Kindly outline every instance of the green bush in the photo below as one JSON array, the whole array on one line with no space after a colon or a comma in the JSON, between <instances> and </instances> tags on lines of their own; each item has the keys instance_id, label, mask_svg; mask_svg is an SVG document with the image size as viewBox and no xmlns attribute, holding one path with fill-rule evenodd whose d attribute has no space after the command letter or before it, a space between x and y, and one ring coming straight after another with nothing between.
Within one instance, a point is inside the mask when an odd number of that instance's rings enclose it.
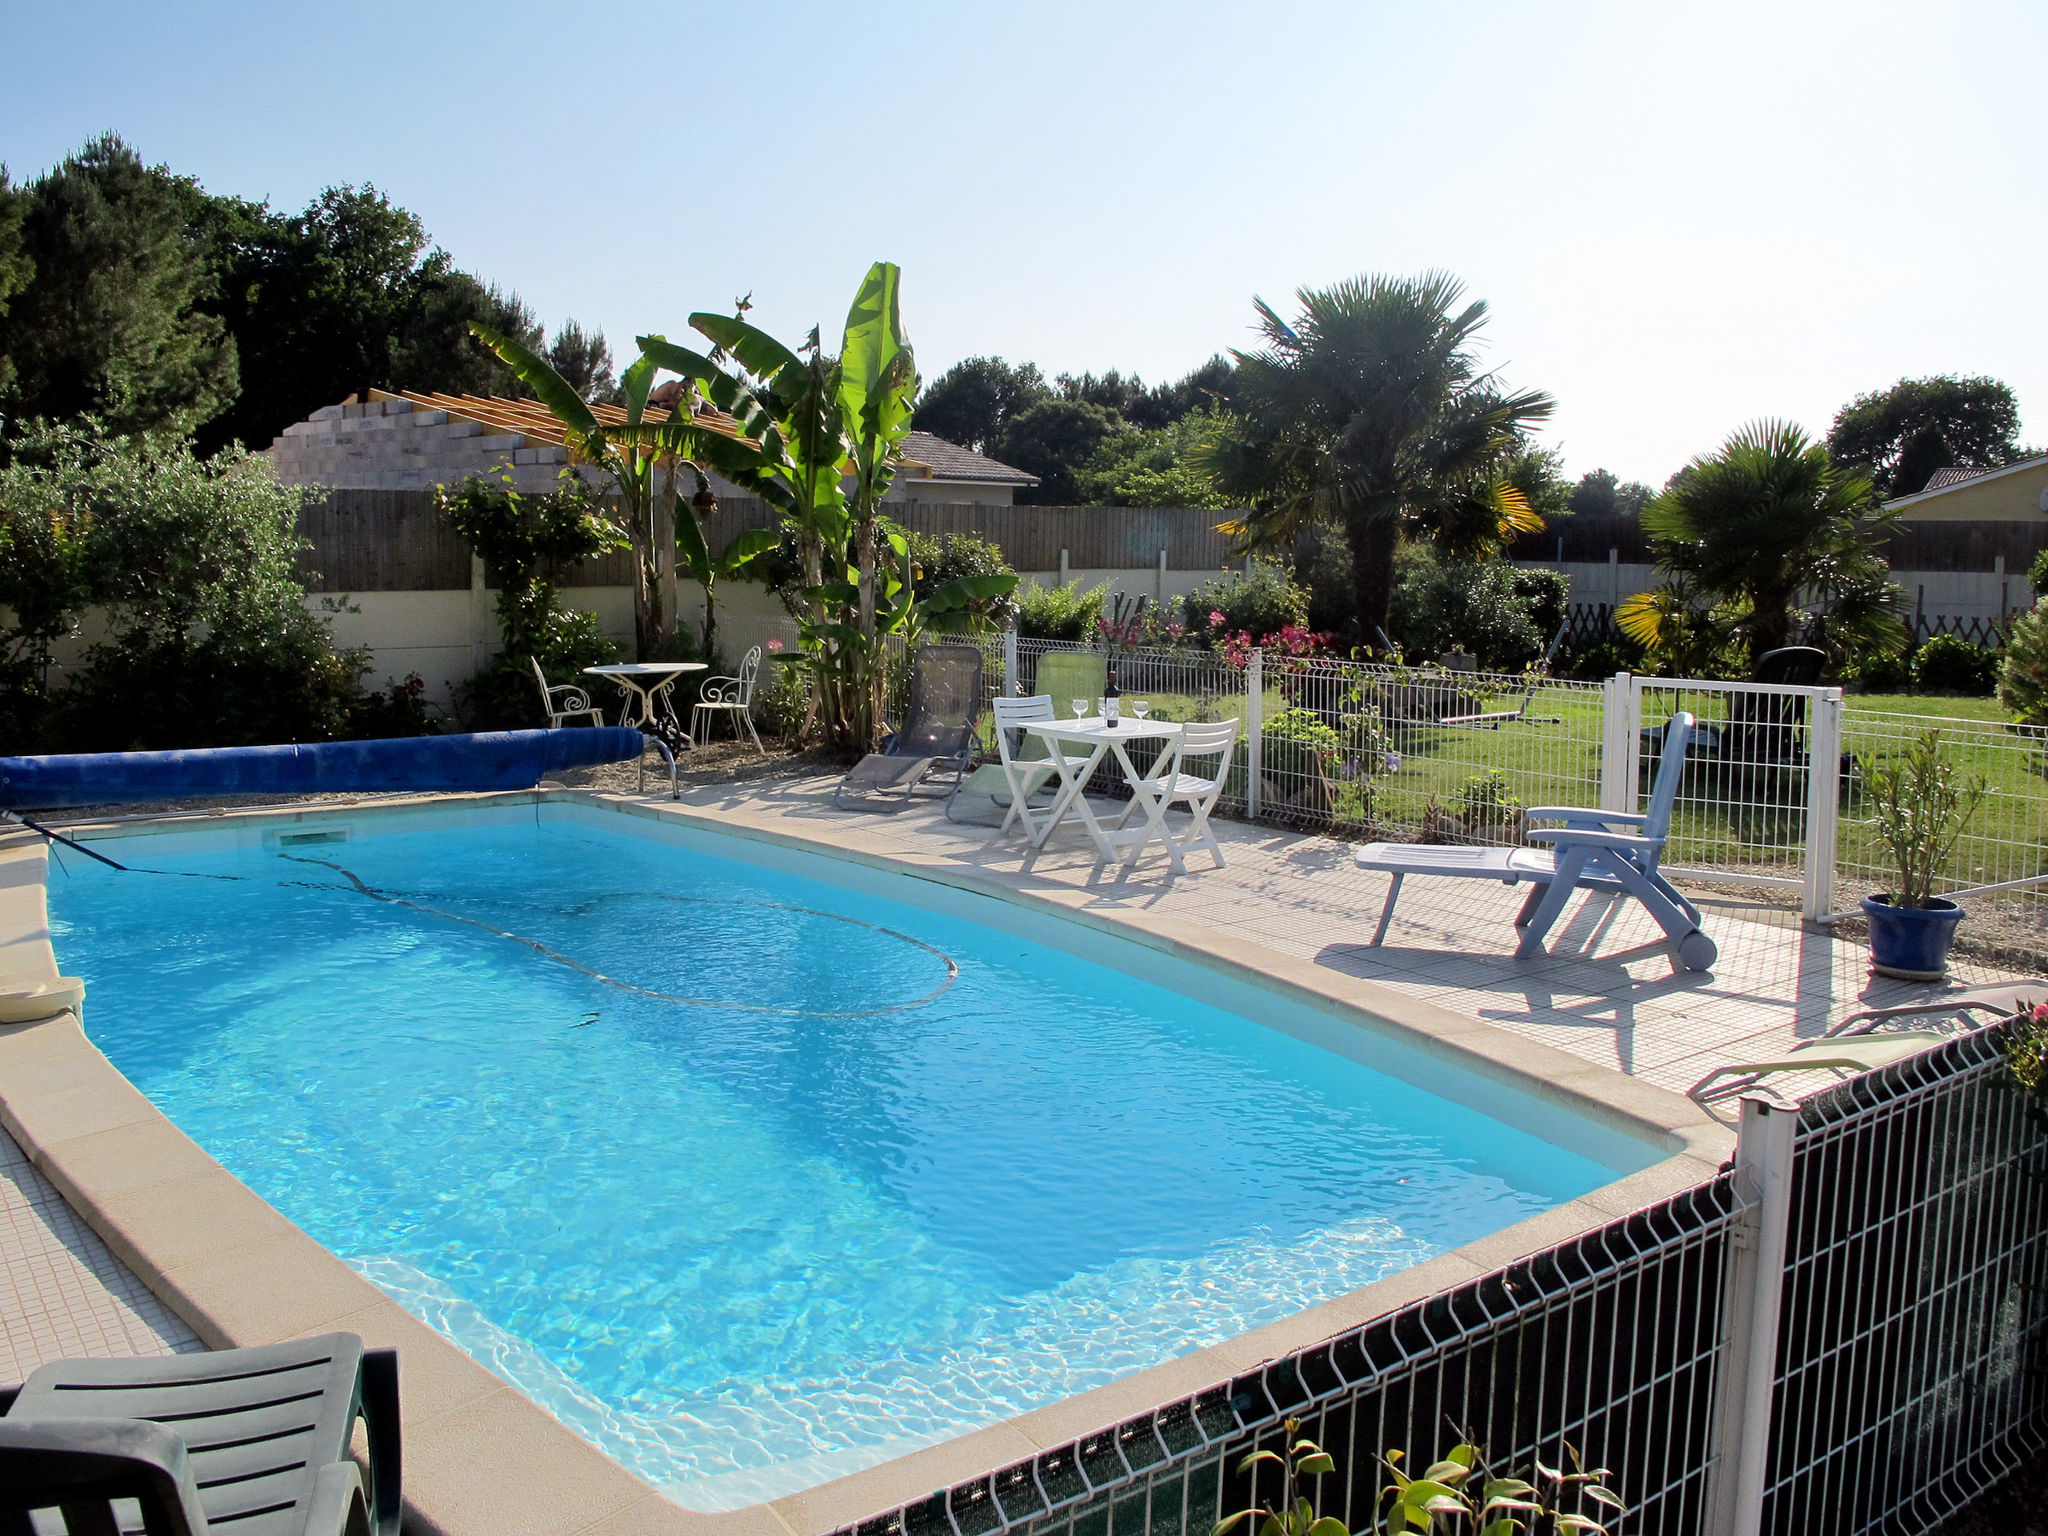
<instances>
[{"instance_id":1,"label":"green bush","mask_svg":"<svg viewBox=\"0 0 2048 1536\"><path fill-rule=\"evenodd\" d=\"M947 534L938 536L909 531L906 536L914 567L913 589L920 601L950 582L971 577L1015 574L998 544L971 535ZM1019 606L1016 591L979 603L979 615L991 628L1006 628L1017 615Z\"/></svg>"},{"instance_id":2,"label":"green bush","mask_svg":"<svg viewBox=\"0 0 2048 1536\"><path fill-rule=\"evenodd\" d=\"M1879 653L1859 656L1843 670L1842 677L1844 684L1866 693L1905 692L1913 685L1913 657L1907 653Z\"/></svg>"},{"instance_id":3,"label":"green bush","mask_svg":"<svg viewBox=\"0 0 2048 1536\"><path fill-rule=\"evenodd\" d=\"M2030 583L2037 597L2048 596L2048 548L2036 554L2030 567L2029 574Z\"/></svg>"},{"instance_id":4,"label":"green bush","mask_svg":"<svg viewBox=\"0 0 2048 1536\"><path fill-rule=\"evenodd\" d=\"M2015 619L2009 629L2001 667L1997 693L1999 702L2027 725L2048 725L2048 597L2042 598L2030 612Z\"/></svg>"},{"instance_id":5,"label":"green bush","mask_svg":"<svg viewBox=\"0 0 2048 1536\"><path fill-rule=\"evenodd\" d=\"M1984 649L1953 635L1936 635L1927 640L1913 656L1911 666L1913 684L1922 692L1987 696L1997 688L2001 658L1996 651Z\"/></svg>"},{"instance_id":6,"label":"green bush","mask_svg":"<svg viewBox=\"0 0 2048 1536\"><path fill-rule=\"evenodd\" d=\"M764 667L755 697L754 713L761 729L789 742L795 740L808 715L812 697L811 674L805 667L772 663L764 659Z\"/></svg>"},{"instance_id":7,"label":"green bush","mask_svg":"<svg viewBox=\"0 0 2048 1536\"><path fill-rule=\"evenodd\" d=\"M15 750L67 751L197 747L332 739L356 733L366 717L365 654L335 650L326 623L308 611L295 566L301 550L296 521L305 491L278 484L267 461L236 449L200 461L182 439L110 436L89 421L63 427L31 421L8 441L0 486L0 719ZM60 694L46 688L50 643L75 629L87 607L100 610L107 631Z\"/></svg>"},{"instance_id":8,"label":"green bush","mask_svg":"<svg viewBox=\"0 0 2048 1536\"><path fill-rule=\"evenodd\" d=\"M1475 654L1482 668L1498 672L1515 672L1540 658L1565 616L1570 580L1561 573L1545 569L1521 569L1504 559L1446 563L1427 551L1416 550L1399 562L1390 618L1393 635L1408 656L1421 660L1460 647Z\"/></svg>"},{"instance_id":9,"label":"green bush","mask_svg":"<svg viewBox=\"0 0 2048 1536\"><path fill-rule=\"evenodd\" d=\"M599 632L597 615L585 611L554 609L537 635L529 636L530 651L502 651L493 662L456 687L456 700L466 727L480 731L539 728L548 724L528 656L537 656L551 685L572 684L582 688L608 717L615 716L620 697L613 686L582 675L582 667L618 661L622 649ZM686 700L678 695L673 701L680 712L686 712Z\"/></svg>"},{"instance_id":10,"label":"green bush","mask_svg":"<svg viewBox=\"0 0 2048 1536\"><path fill-rule=\"evenodd\" d=\"M1016 626L1020 637L1080 643L1094 640L1108 590L1108 583L1083 591L1075 580L1058 586L1027 584L1018 588Z\"/></svg>"},{"instance_id":11,"label":"green bush","mask_svg":"<svg viewBox=\"0 0 2048 1536\"><path fill-rule=\"evenodd\" d=\"M1182 599L1186 629L1194 636L1249 633L1255 641L1292 625L1307 627L1308 593L1291 579L1283 566L1257 560L1249 571L1226 574L1201 583Z\"/></svg>"}]
</instances>

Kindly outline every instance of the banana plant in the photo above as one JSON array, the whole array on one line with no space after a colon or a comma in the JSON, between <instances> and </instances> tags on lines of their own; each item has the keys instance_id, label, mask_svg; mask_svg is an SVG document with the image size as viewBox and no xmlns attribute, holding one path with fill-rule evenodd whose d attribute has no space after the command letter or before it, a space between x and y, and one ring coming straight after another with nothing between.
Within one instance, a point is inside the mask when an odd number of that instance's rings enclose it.
<instances>
[{"instance_id":1,"label":"banana plant","mask_svg":"<svg viewBox=\"0 0 2048 1536\"><path fill-rule=\"evenodd\" d=\"M716 630L715 590L719 581L738 577L751 562L776 548L780 541L776 532L764 529L743 530L732 538L718 555L711 554L704 530L688 503L679 502L676 525L678 553L691 578L703 588L705 605L702 639L705 656L714 654Z\"/></svg>"},{"instance_id":2,"label":"banana plant","mask_svg":"<svg viewBox=\"0 0 2048 1536\"><path fill-rule=\"evenodd\" d=\"M471 332L500 357L561 425L573 458L600 466L611 476L620 495L626 530L635 558L634 607L636 644L641 658L658 652L673 616L664 616L660 588L660 541L655 527L657 452L633 439L643 420L657 364L642 356L620 376L627 430L606 427L576 389L542 357L514 339L472 321Z\"/></svg>"}]
</instances>

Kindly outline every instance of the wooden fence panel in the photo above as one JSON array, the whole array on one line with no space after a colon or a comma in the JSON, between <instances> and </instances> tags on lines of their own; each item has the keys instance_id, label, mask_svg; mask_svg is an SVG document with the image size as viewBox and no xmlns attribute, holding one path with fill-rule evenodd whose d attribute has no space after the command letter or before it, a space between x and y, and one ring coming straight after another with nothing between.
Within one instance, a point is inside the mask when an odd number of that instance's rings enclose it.
<instances>
[{"instance_id":1,"label":"wooden fence panel","mask_svg":"<svg viewBox=\"0 0 2048 1536\"><path fill-rule=\"evenodd\" d=\"M1062 549L1071 570L1152 569L1164 550L1168 570L1217 570L1234 563L1228 539L1216 529L1231 514L1201 509L1074 506L1027 506L912 502L889 504L888 514L908 529L933 536L970 535L996 542L1015 570L1044 573L1059 570ZM311 548L301 559L300 572L312 592L347 592L466 589L471 583L468 543L435 515L429 490L338 489L307 505L299 529ZM759 498L724 499L708 530L713 549L720 549L742 530L777 527L779 515ZM551 576L565 586L631 585L631 554L619 552Z\"/></svg>"}]
</instances>

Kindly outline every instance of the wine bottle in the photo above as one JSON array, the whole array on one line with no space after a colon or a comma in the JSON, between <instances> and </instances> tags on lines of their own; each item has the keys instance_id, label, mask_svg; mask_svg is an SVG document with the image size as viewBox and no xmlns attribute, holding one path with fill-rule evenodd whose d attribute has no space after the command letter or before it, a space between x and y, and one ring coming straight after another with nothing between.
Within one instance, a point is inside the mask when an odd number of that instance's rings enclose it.
<instances>
[{"instance_id":1,"label":"wine bottle","mask_svg":"<svg viewBox=\"0 0 2048 1536\"><path fill-rule=\"evenodd\" d=\"M1117 685L1115 672L1113 668L1107 672L1103 701L1106 727L1114 730L1119 724L1120 699L1120 691Z\"/></svg>"}]
</instances>

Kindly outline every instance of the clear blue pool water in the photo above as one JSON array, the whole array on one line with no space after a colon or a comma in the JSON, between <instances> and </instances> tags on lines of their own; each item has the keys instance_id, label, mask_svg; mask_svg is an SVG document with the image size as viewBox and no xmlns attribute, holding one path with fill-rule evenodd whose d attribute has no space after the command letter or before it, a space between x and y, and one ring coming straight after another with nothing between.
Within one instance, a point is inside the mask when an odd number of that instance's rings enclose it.
<instances>
[{"instance_id":1,"label":"clear blue pool water","mask_svg":"<svg viewBox=\"0 0 2048 1536\"><path fill-rule=\"evenodd\" d=\"M692 1507L731 1508L787 1492L1100 1384L1335 1296L1609 1182L1617 1170L1296 1038L1132 977L968 921L704 852L563 820L354 836L347 843L236 851L150 838L109 845L125 860L185 874L115 873L58 850L49 899L63 967L89 979L88 1031L119 1067L208 1151L320 1241L591 1440Z\"/></svg>"}]
</instances>

